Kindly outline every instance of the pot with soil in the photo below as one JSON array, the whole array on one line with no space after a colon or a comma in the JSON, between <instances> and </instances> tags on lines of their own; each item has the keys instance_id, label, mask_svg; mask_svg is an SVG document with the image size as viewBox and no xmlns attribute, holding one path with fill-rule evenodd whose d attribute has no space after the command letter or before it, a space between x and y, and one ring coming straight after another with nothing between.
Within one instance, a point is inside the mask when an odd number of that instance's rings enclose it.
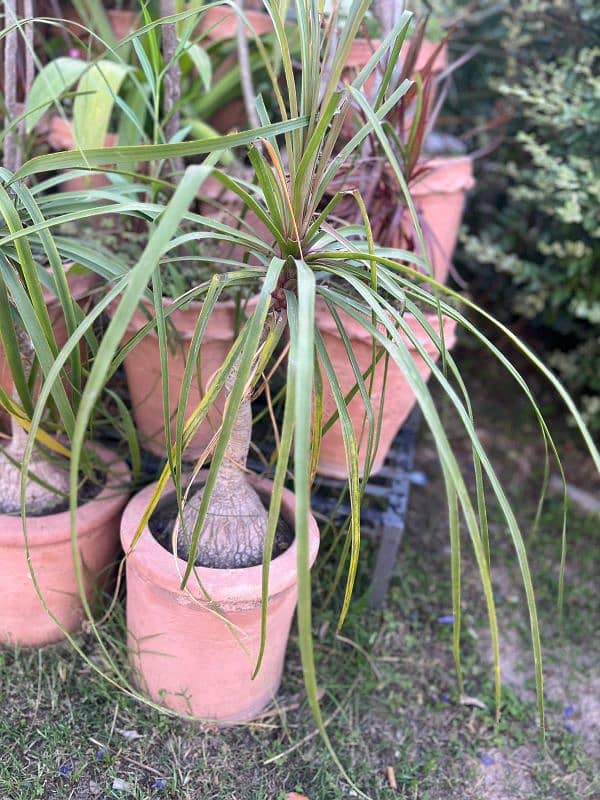
<instances>
[{"instance_id":1,"label":"pot with soil","mask_svg":"<svg viewBox=\"0 0 600 800\"><path fill-rule=\"evenodd\" d=\"M382 410L382 420L378 446L373 458L371 474L375 474L382 468L394 438L414 407L416 398L402 370L390 358L385 376L385 361L382 357L375 368L371 399L375 422ZM352 365L336 324L324 302L319 300L316 306L316 322L334 369L340 388L344 395L351 391L356 382ZM342 479L347 479L347 469L341 425L337 420L322 437L317 471L322 475ZM349 315L339 309L338 313L352 347L353 354L363 375L372 363L372 339L367 330ZM358 392L347 405L354 432L359 442L359 469L363 475L367 451L368 428L365 420L365 405ZM430 357L437 360L439 353L435 345L414 316L408 313L403 317ZM327 421L336 410L335 400L328 382L324 382L323 393L323 421ZM408 338L403 338L412 355L421 377L426 380L430 377L430 369ZM454 346L456 322L444 316L443 325L445 347L449 350ZM439 332L438 314L426 314L429 324ZM369 387L369 377L365 383Z\"/></svg>"},{"instance_id":2,"label":"pot with soil","mask_svg":"<svg viewBox=\"0 0 600 800\"><path fill-rule=\"evenodd\" d=\"M109 24L115 38L120 41L138 27L139 13L135 10L116 8L106 8L106 2L104 9ZM93 51L102 51L104 48L97 39L89 34L76 10L69 3L61 8L62 17L67 21L66 29L77 39L76 44L89 45L91 41Z\"/></svg>"},{"instance_id":3,"label":"pot with soil","mask_svg":"<svg viewBox=\"0 0 600 800\"><path fill-rule=\"evenodd\" d=\"M130 658L139 687L154 700L182 714L225 723L253 719L275 696L281 679L286 645L297 600L297 549L293 534L295 499L289 489L283 492L279 527L270 564L265 655L259 673L252 679L260 644L262 561L269 499L272 485L269 481L246 476L245 465L250 440L251 411L248 399L242 402L209 505L195 561L196 566L184 591L180 587L190 553L191 533L196 522L203 489L193 486L184 510L178 537L177 556L173 556L172 531L177 515L177 504L164 497L132 550L132 539L155 488L149 486L131 500L122 516L121 541L127 556L127 623ZM316 521L310 517L309 562L311 566L318 551L319 537Z\"/></svg>"},{"instance_id":4,"label":"pot with soil","mask_svg":"<svg viewBox=\"0 0 600 800\"><path fill-rule=\"evenodd\" d=\"M197 31L205 36L209 42L218 42L236 38L238 14L230 5L216 5L205 10L201 17ZM250 26L247 31L249 37L253 36L252 29L259 37L274 32L274 27L271 18L262 5L257 3L253 4L245 2L244 7L244 14Z\"/></svg>"},{"instance_id":5,"label":"pot with soil","mask_svg":"<svg viewBox=\"0 0 600 800\"><path fill-rule=\"evenodd\" d=\"M25 495L26 525L24 529L21 513L21 468L28 436L13 419L11 440L0 454L0 556L4 568L3 601L0 612L0 642L20 646L43 645L63 638L63 633L50 614L68 631L77 631L85 617L72 556L68 462L36 444L30 461ZM119 521L128 496L129 471L125 463L104 447L93 444L88 452L89 468L80 489L77 516L77 545L83 583L88 602L92 603L97 593L108 585L117 553ZM21 351L30 369L33 358L31 344L22 336ZM47 608L40 600L31 577L29 564Z\"/></svg>"}]
</instances>

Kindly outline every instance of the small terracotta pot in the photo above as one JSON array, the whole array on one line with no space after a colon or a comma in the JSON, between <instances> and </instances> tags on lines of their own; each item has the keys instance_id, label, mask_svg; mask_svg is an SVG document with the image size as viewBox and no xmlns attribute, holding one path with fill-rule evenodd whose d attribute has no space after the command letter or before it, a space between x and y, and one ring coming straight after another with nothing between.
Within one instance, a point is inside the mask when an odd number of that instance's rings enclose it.
<instances>
[{"instance_id":1,"label":"small terracotta pot","mask_svg":"<svg viewBox=\"0 0 600 800\"><path fill-rule=\"evenodd\" d=\"M137 12L129 10L112 9L107 11L108 18L115 37L119 40L123 39L138 27L138 22L139 16Z\"/></svg>"},{"instance_id":2,"label":"small terracotta pot","mask_svg":"<svg viewBox=\"0 0 600 800\"><path fill-rule=\"evenodd\" d=\"M209 42L223 41L237 37L237 26L238 14L228 5L209 7L201 16L197 31L204 34ZM244 14L254 32L259 36L275 32L273 24L269 15L264 11L248 9L244 9ZM248 30L249 39L252 35L251 30Z\"/></svg>"},{"instance_id":3,"label":"small terracotta pot","mask_svg":"<svg viewBox=\"0 0 600 800\"><path fill-rule=\"evenodd\" d=\"M166 455L166 443L162 391L162 375L158 337L155 330L146 335L125 359L124 365L136 427L143 447L156 455ZM191 383L186 412L186 420L200 403L211 377L222 365L235 339L236 303L231 299L216 304L207 325L200 350L197 379ZM176 424L175 416L179 405L179 394L193 334L202 306L202 302L190 302L187 306L171 314L168 334L173 341L173 325L178 337L169 353L169 386L171 421L171 435L175 436ZM219 396L184 455L189 461L198 458L203 452L221 423L225 399ZM129 337L134 336L148 321L148 317L137 308L128 326ZM251 297L246 307L248 311L254 308L255 299ZM164 298L163 306L166 310L173 302Z\"/></svg>"},{"instance_id":4,"label":"small terracotta pot","mask_svg":"<svg viewBox=\"0 0 600 800\"><path fill-rule=\"evenodd\" d=\"M66 264L65 269L72 298L82 306L82 303L99 284L99 276L91 272L85 274L68 276L72 264ZM51 321L54 334L58 346L62 347L68 340L66 324L61 306L57 297L44 289L43 291ZM10 395L13 387L12 378L1 341L0 343L0 387ZM0 414L0 430L8 430L8 424L9 416L3 410ZM85 351L85 343L81 343L82 355Z\"/></svg>"},{"instance_id":5,"label":"small terracotta pot","mask_svg":"<svg viewBox=\"0 0 600 800\"><path fill-rule=\"evenodd\" d=\"M129 35L138 25L139 16L136 11L115 9L111 9L106 11L107 16L112 30L115 37L120 40ZM89 43L90 36L84 28L81 18L75 9L69 3L66 8L64 4L61 11L63 18L72 23L67 23L66 27L69 32L80 39L85 44ZM97 51L100 45L99 41L93 36L93 49Z\"/></svg>"},{"instance_id":6,"label":"small terracotta pot","mask_svg":"<svg viewBox=\"0 0 600 800\"><path fill-rule=\"evenodd\" d=\"M184 592L179 587L187 563L161 547L147 527L127 559L127 622L130 659L138 675L139 686L154 700L180 713L222 722L244 721L255 717L274 697L280 684L287 641L297 598L296 541L270 564L266 650L261 668L256 678L252 680L260 639L262 566L237 569L196 568L197 578L213 602L212 607L193 576ZM122 517L121 542L127 554L137 526L155 488L153 484L132 498ZM311 515L309 523L309 565L313 565L319 546L318 526ZM283 490L282 515L289 524L294 524L295 497L289 490ZM272 489L271 482L249 477L256 489L269 493ZM236 634L217 613L215 603Z\"/></svg>"},{"instance_id":7,"label":"small terracotta pot","mask_svg":"<svg viewBox=\"0 0 600 800\"><path fill-rule=\"evenodd\" d=\"M376 366L371 401L376 422L383 403L384 407L378 448L374 456L371 474L376 474L382 467L395 436L408 417L417 400L403 372L390 358L388 362L387 379L384 398L384 379L385 365L383 356ZM317 324L343 393L348 393L356 383L354 372L335 322L323 301L318 299L316 307ZM342 479L347 479L347 469L340 421L336 421L323 437L317 471L322 475ZM372 360L372 340L368 333L358 322L343 311L338 311L340 318L350 340L355 358L363 374L369 367ZM358 392L347 406L356 437L360 437L366 408ZM437 359L439 355L436 347L413 315L406 314L404 318L430 356ZM336 410L335 401L328 383L324 378L323 385L323 421L327 421ZM430 374L430 369L406 337L405 342L412 353L421 377L427 380ZM445 317L443 322L445 345L449 349L454 345L456 322ZM361 475L364 471L368 433L366 422L359 450L359 464ZM430 314L427 319L434 329L439 330L437 314Z\"/></svg>"},{"instance_id":8,"label":"small terracotta pot","mask_svg":"<svg viewBox=\"0 0 600 800\"><path fill-rule=\"evenodd\" d=\"M0 515L0 557L3 567L2 603L0 613L0 643L24 646L42 645L62 639L64 635L45 610L34 589L27 563L21 516ZM77 515L78 547L82 562L87 596L91 602L95 591L107 584L110 579L110 567L117 555L119 523L128 495L129 470L124 462L117 460L114 453L98 445L94 445L95 450L110 468L105 487L98 496L79 507ZM68 631L77 631L85 617L78 591L71 552L70 513L66 512L27 518L27 530L32 567L43 597L50 610Z\"/></svg>"},{"instance_id":9,"label":"small terracotta pot","mask_svg":"<svg viewBox=\"0 0 600 800\"><path fill-rule=\"evenodd\" d=\"M409 188L417 210L434 276L439 283L446 283L462 220L467 192L473 188L474 183L472 160L469 156L436 157L426 162L423 170L417 178L412 181ZM407 210L404 215L404 220L407 231L414 242L416 253L421 254Z\"/></svg>"},{"instance_id":10,"label":"small terracotta pot","mask_svg":"<svg viewBox=\"0 0 600 800\"><path fill-rule=\"evenodd\" d=\"M346 66L342 73L342 81L352 82L357 74L365 67L381 43L378 39L357 38L353 42L346 62ZM448 67L448 51L446 43L439 48L439 43L423 40L417 56L411 77L424 70L430 59L434 58L431 67L431 76L435 79ZM376 68L365 82L364 89L368 97L375 85L376 78L382 79L384 73ZM356 127L349 113L342 127L342 137L351 138L356 132ZM399 64L407 57L411 42L405 42L400 51ZM431 93L425 114L429 113L435 98L433 93ZM407 114L406 125L406 131L410 130L411 120Z\"/></svg>"},{"instance_id":11,"label":"small terracotta pot","mask_svg":"<svg viewBox=\"0 0 600 800\"><path fill-rule=\"evenodd\" d=\"M59 115L53 115L50 120L47 135L47 140L50 147L56 151L71 150L75 148L75 144L72 123ZM100 172L90 172L90 173L66 180L61 184L63 191L80 191L88 189L98 189L110 185L110 181L106 175ZM105 146L109 147L116 146L118 142L117 134L109 133L105 139Z\"/></svg>"}]
</instances>

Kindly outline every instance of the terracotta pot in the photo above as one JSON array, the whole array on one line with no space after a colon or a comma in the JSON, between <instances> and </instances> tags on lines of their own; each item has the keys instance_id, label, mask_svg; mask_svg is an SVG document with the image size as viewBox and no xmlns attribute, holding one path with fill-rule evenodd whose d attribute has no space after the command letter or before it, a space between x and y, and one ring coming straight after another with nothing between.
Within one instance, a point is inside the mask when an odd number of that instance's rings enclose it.
<instances>
[{"instance_id":1,"label":"terracotta pot","mask_svg":"<svg viewBox=\"0 0 600 800\"><path fill-rule=\"evenodd\" d=\"M387 380L383 396L385 366L383 358L377 364L371 397L371 402L376 421L383 403L384 407L379 443L374 459L371 474L376 474L382 467L395 436L409 415L416 401L414 394L402 370L390 359L388 363ZM335 322L323 301L318 299L316 308L317 314L317 324L343 393L348 393L356 383L354 372ZM317 472L323 475L346 480L347 471L341 426L338 420L323 436ZM345 312L339 311L339 315L350 340L355 358L363 374L369 368L372 358L372 340L367 331ZM356 437L360 437L366 408L358 392L349 403L348 410ZM430 356L437 358L439 352L413 315L406 314L404 318ZM323 420L327 421L336 410L334 398L328 383L324 378L323 405ZM431 371L406 337L405 342L411 351L421 377L427 380ZM444 334L446 347L450 349L455 343L455 321L444 318ZM362 475L364 470L368 432L365 426L359 450L359 464ZM430 314L428 319L433 328L439 330L437 314Z\"/></svg>"},{"instance_id":2,"label":"terracotta pot","mask_svg":"<svg viewBox=\"0 0 600 800\"><path fill-rule=\"evenodd\" d=\"M198 27L198 32L204 34L209 42L222 41L235 38L237 34L237 24L238 14L228 5L210 7L202 13ZM254 32L259 36L275 32L273 24L269 15L265 11L245 9L244 14ZM248 32L250 37L253 36L249 27Z\"/></svg>"},{"instance_id":3,"label":"terracotta pot","mask_svg":"<svg viewBox=\"0 0 600 800\"><path fill-rule=\"evenodd\" d=\"M342 82L352 82L356 76L367 64L381 43L378 39L357 38L352 44L342 75ZM431 68L431 74L434 79L442 73L448 66L448 52L446 43L442 46L434 57L435 50L439 47L439 43L423 40L414 67L412 77L423 70L433 56L434 58ZM357 130L350 112L342 126L342 137L351 138ZM365 83L364 90L368 97L374 87L376 80L383 78L383 71L376 69L371 74ZM407 57L411 42L405 42L401 49L399 59L399 64ZM425 112L427 115L432 107L436 93L432 93L429 98L428 106ZM407 113L406 130L410 130L411 118Z\"/></svg>"},{"instance_id":4,"label":"terracotta pot","mask_svg":"<svg viewBox=\"0 0 600 800\"><path fill-rule=\"evenodd\" d=\"M65 268L72 298L80 304L85 300L98 285L100 280L98 275L90 272L86 274L74 275L69 276L68 272L73 264L66 264ZM66 324L60 303L57 297L44 289L44 294L54 333L58 346L62 347L68 340ZM10 395L13 387L12 379L2 344L0 341L0 387ZM9 416L3 410L0 414L0 430L8 430ZM82 355L85 350L85 344L81 343Z\"/></svg>"},{"instance_id":5,"label":"terracotta pot","mask_svg":"<svg viewBox=\"0 0 600 800\"><path fill-rule=\"evenodd\" d=\"M138 27L138 20L139 16L136 11L127 10L111 9L106 11L111 28L115 37L120 40L129 35L134 29ZM101 43L94 37L90 37L90 35L84 27L80 16L70 3L66 6L63 4L61 11L63 18L71 23L66 25L67 30L73 35L81 40L82 44L87 44L91 38L93 38L94 47L94 51L103 50Z\"/></svg>"},{"instance_id":6,"label":"terracotta pot","mask_svg":"<svg viewBox=\"0 0 600 800\"><path fill-rule=\"evenodd\" d=\"M70 150L75 149L75 144L72 123L59 115L55 115L50 118L47 134L47 140L50 147L56 151ZM61 184L63 191L80 191L88 189L98 189L110 185L110 181L105 174L97 172L90 172L77 177L66 180ZM105 147L117 146L118 140L117 134L108 133L105 139Z\"/></svg>"},{"instance_id":7,"label":"terracotta pot","mask_svg":"<svg viewBox=\"0 0 600 800\"><path fill-rule=\"evenodd\" d=\"M156 330L146 335L125 359L124 365L136 427L143 447L156 455L163 456L167 453L164 422L162 389L162 376L158 338ZM236 304L232 299L217 303L208 322L201 347L197 380L192 383L186 408L186 419L190 416L201 400L211 377L222 365L235 339ZM179 406L179 395L192 337L202 306L202 302L191 302L185 308L176 310L169 318L172 324L168 330L169 340L174 340L173 325L178 337L169 353L169 384L171 423L171 436L175 435L176 424L175 415ZM198 458L203 452L221 423L225 399L219 396L185 454L185 458L191 460ZM138 308L130 321L128 329L129 337L134 336L148 321L148 317ZM248 312L254 307L255 299L251 297L247 306ZM165 299L162 304L167 309L173 301Z\"/></svg>"},{"instance_id":8,"label":"terracotta pot","mask_svg":"<svg viewBox=\"0 0 600 800\"><path fill-rule=\"evenodd\" d=\"M0 643L24 646L43 645L64 638L63 633L49 616L35 592L27 564L21 516L0 515L0 556L3 566L2 603L0 607ZM128 495L129 470L124 462L116 460L115 454L99 445L93 445L96 451L110 468L105 487L97 497L79 507L77 516L78 546L82 561L87 595L92 602L94 593L110 580L110 568L117 555L119 523ZM71 552L70 513L66 512L28 518L27 529L32 566L42 594L50 610L68 631L77 631L85 617L77 587Z\"/></svg>"},{"instance_id":9,"label":"terracotta pot","mask_svg":"<svg viewBox=\"0 0 600 800\"><path fill-rule=\"evenodd\" d=\"M112 9L107 11L109 22L116 38L120 40L129 35L132 31L138 27L138 20L139 16L136 11L126 10Z\"/></svg>"},{"instance_id":10,"label":"terracotta pot","mask_svg":"<svg viewBox=\"0 0 600 800\"><path fill-rule=\"evenodd\" d=\"M427 251L433 270L434 276L438 282L445 283L447 278L456 244L464 210L466 194L474 185L472 159L468 156L453 156L434 158L425 163L423 171L410 185L410 191L413 198L423 231ZM421 253L407 210L403 216L408 235L413 239L416 253Z\"/></svg>"},{"instance_id":11,"label":"terracotta pot","mask_svg":"<svg viewBox=\"0 0 600 800\"><path fill-rule=\"evenodd\" d=\"M274 698L280 683L288 635L297 600L296 542L270 563L267 635L265 657L257 677L252 680L260 640L261 586L262 566L237 569L196 568L199 581L235 631L220 618L192 577L184 592L178 587L187 564L162 547L146 527L136 546L127 558L127 622L130 659L138 675L139 686L153 699L180 713L222 722L243 721L254 717ZM123 515L121 530L122 545L127 553L137 526L155 487L151 485L131 499ZM309 564L313 565L319 546L318 526L311 515L310 522ZM293 525L295 497L288 489L283 491L282 516ZM270 481L250 478L257 489L269 493L273 487Z\"/></svg>"}]
</instances>

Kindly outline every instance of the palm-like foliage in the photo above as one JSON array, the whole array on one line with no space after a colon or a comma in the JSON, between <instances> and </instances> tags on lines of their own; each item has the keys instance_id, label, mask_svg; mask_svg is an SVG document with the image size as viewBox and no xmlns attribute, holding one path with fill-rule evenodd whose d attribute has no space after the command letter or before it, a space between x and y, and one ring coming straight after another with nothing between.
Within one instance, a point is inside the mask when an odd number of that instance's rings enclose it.
<instances>
[{"instance_id":1,"label":"palm-like foliage","mask_svg":"<svg viewBox=\"0 0 600 800\"><path fill-rule=\"evenodd\" d=\"M284 26L284 7L274 2L265 5L274 23L284 80L282 89L276 78L279 72L263 50L282 122L271 124L263 103L257 105L262 128L232 136L175 144L62 153L31 160L5 181L23 196L22 179L51 169L116 164L122 170L153 159L206 155L204 165L188 167L166 207L148 204L145 209L154 225L147 246L134 269L122 274L93 313L78 321L62 354L43 352L45 382L32 416L32 431L38 430L45 402L54 396L71 441L71 507L75 540L76 486L89 418L109 376L125 355L120 342L142 295L153 297L155 316L135 339L157 328L164 364L167 369L166 327L170 313L191 299L203 299L180 396L176 433L157 493L140 524L140 533L169 478L174 480L181 511L185 498L182 462L186 447L233 371L237 371L223 420L215 441L183 586L193 577L193 566L210 497L241 402L259 383L280 342L287 341L285 401L279 434L263 568L264 599L268 584L269 563L284 482L291 470L296 498L295 531L298 545L299 627L304 674L310 705L326 739L319 708L312 646L311 585L308 564L308 525L311 483L322 433L334 420L322 420L323 383L328 383L335 400L345 445L352 514L344 559L348 561L346 587L339 624L343 624L351 597L360 551L360 504L364 484L359 479L357 434L348 417L347 404L315 321L316 303L323 303L338 322L345 313L361 325L373 340L373 365L364 375L355 364L356 388L365 402L368 445L366 474L377 443L378 422L369 399L371 373L380 358L394 362L405 373L435 442L446 488L452 563L455 657L460 681L459 647L461 619L460 557L462 530L466 532L478 563L493 642L497 696L499 701L500 665L497 618L491 583L492 550L487 529L486 497L491 495L501 508L520 566L529 610L541 718L543 723L541 648L533 589L522 533L503 487L477 435L473 410L458 367L424 313L425 308L452 319L480 342L531 401L547 451L555 453L550 433L527 385L511 361L482 332L479 320L494 321L468 301L468 318L452 302L457 295L427 276L427 264L410 252L381 250L374 242L366 212L361 226L337 226L329 220L342 196L326 200L326 190L344 163L369 135L375 136L399 184L421 240L422 236L403 172L382 120L410 86L404 81L386 98L383 90L371 108L361 88L387 49L397 54L406 34L409 16L404 14L351 86L339 85L347 53L368 6L368 0L355 0L340 38L323 29L316 3L295 3L301 55L296 72ZM205 326L222 292L259 276L261 285L258 302L196 411L187 421L183 415ZM167 311L162 308L160 263L183 240L178 235L182 220L198 229L184 235L201 241L203 237L240 246L261 266L249 267L245 259L230 262L231 269L181 296ZM231 190L271 233L272 241L262 241L244 224L239 230L187 210L200 187L210 173ZM95 354L94 362L76 404L64 397L57 380L81 337L91 330L94 318L118 296L122 299ZM424 360L464 428L472 447L476 484L475 493L470 491L433 397L412 360L407 341ZM256 179L252 186L213 167L221 150L247 144ZM571 400L553 376L515 336L503 329L517 348L551 381L569 408L599 469L600 456ZM337 148L344 114L351 101L361 108L366 122L349 143ZM403 319L406 310L415 316L442 356L439 367ZM42 339L35 306L15 288L16 306L28 330ZM23 231L11 230L6 245L41 234L53 225L30 220ZM109 210L143 213L129 198L119 197ZM124 678L114 661L108 677L123 687ZM166 374L163 383L164 406L169 408ZM364 204L357 192L357 207L364 210Z\"/></svg>"}]
</instances>

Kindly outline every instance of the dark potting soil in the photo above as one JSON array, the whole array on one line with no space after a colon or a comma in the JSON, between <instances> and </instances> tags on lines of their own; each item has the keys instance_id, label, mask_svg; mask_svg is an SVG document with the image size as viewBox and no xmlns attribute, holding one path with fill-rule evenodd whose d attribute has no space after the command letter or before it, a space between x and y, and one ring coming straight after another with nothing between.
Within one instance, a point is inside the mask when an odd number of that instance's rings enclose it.
<instances>
[{"instance_id":1,"label":"dark potting soil","mask_svg":"<svg viewBox=\"0 0 600 800\"><path fill-rule=\"evenodd\" d=\"M149 529L156 541L171 554L172 552L172 534L178 511L176 493L170 493L161 500L149 520ZM287 550L293 542L294 533L292 528L281 516L278 521L273 548L272 558L276 558ZM266 493L258 492L259 496L264 507L268 510L269 497ZM260 565L261 561L256 561L247 565L248 567ZM193 486L195 490L201 488L201 484Z\"/></svg>"},{"instance_id":2,"label":"dark potting soil","mask_svg":"<svg viewBox=\"0 0 600 800\"><path fill-rule=\"evenodd\" d=\"M99 495L104 488L106 480L106 476L100 473L96 473L93 479L86 479L83 484L79 487L77 504L79 508L89 502ZM69 500L66 499L51 510L42 513L36 512L27 512L27 517L41 517L56 514L63 513L69 510ZM20 512L16 513L6 514L9 516L20 516ZM5 514L8 512L3 511L1 503L0 504L0 513Z\"/></svg>"}]
</instances>

